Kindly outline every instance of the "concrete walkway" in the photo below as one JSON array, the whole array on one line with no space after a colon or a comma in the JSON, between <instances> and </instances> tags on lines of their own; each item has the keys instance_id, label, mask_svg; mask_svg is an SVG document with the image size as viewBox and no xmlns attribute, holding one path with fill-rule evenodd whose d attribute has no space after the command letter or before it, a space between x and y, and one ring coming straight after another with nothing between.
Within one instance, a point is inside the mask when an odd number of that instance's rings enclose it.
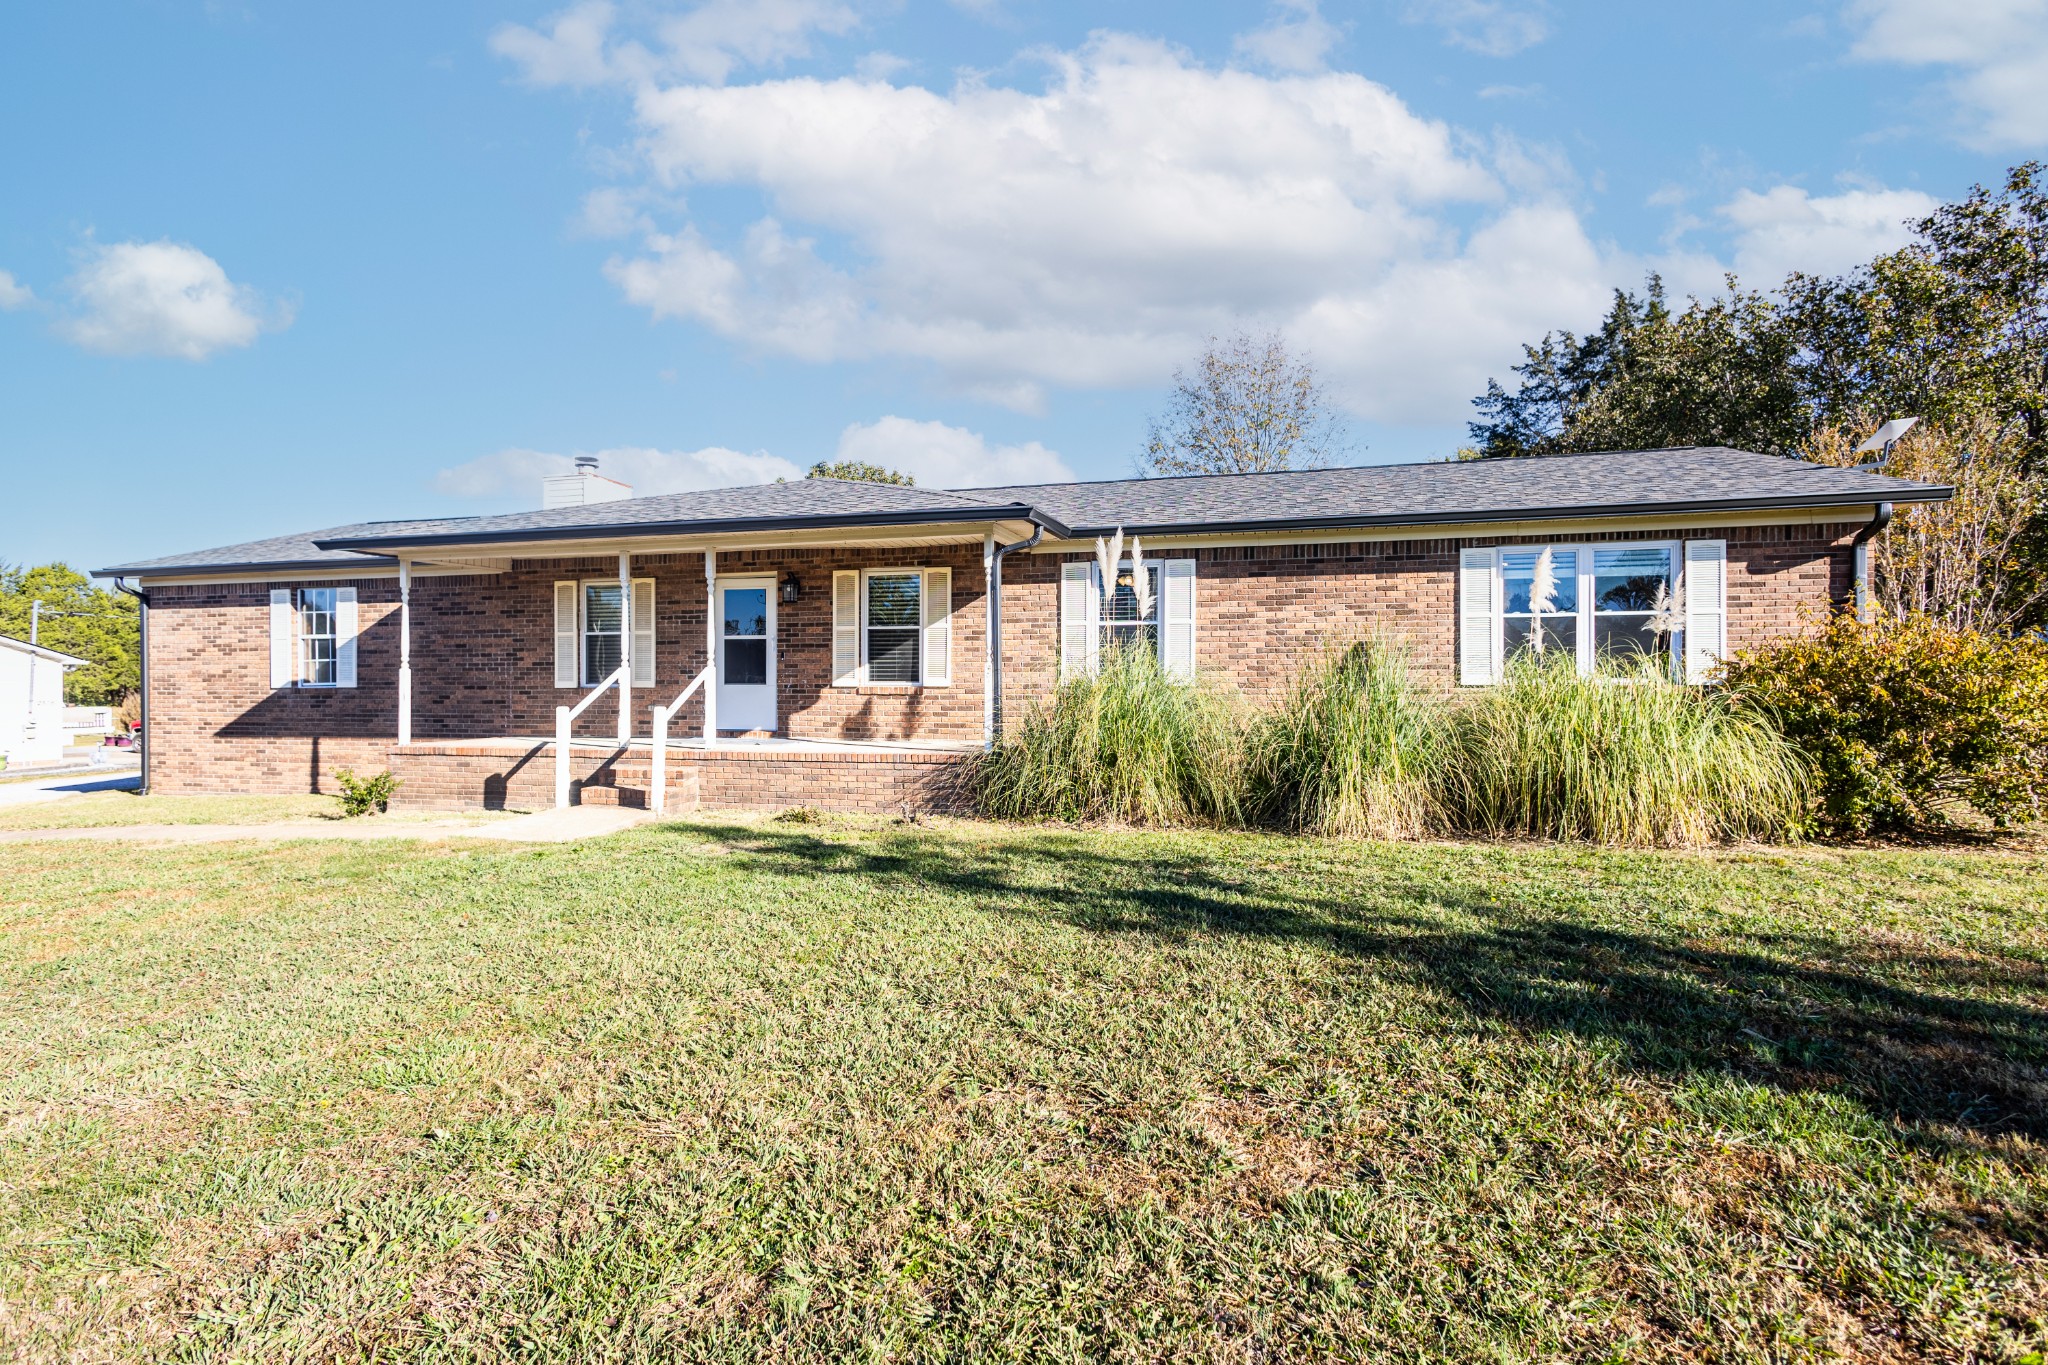
<instances>
[{"instance_id":1,"label":"concrete walkway","mask_svg":"<svg viewBox=\"0 0 2048 1365\"><path fill-rule=\"evenodd\" d=\"M357 820L301 820L242 825L133 825L62 829L0 831L0 844L53 841L196 843L322 839L349 840L474 838L515 842L556 843L606 836L651 820L646 812L600 807L570 807L484 823L456 819L385 823L372 818Z\"/></svg>"},{"instance_id":2,"label":"concrete walkway","mask_svg":"<svg viewBox=\"0 0 2048 1365\"><path fill-rule=\"evenodd\" d=\"M109 772L103 769L97 772L79 771L30 779L0 783L0 808L50 801L93 792L138 789L140 782L140 772L134 769Z\"/></svg>"}]
</instances>

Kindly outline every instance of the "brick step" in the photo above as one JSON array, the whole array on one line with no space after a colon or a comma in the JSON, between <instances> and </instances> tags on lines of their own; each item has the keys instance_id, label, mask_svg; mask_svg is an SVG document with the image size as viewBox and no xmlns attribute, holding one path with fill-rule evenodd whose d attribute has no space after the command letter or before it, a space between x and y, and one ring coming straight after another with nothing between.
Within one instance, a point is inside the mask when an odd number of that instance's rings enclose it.
<instances>
[{"instance_id":1,"label":"brick step","mask_svg":"<svg viewBox=\"0 0 2048 1365\"><path fill-rule=\"evenodd\" d=\"M585 785L579 791L577 804L592 806L644 809L650 805L648 794L643 788Z\"/></svg>"}]
</instances>

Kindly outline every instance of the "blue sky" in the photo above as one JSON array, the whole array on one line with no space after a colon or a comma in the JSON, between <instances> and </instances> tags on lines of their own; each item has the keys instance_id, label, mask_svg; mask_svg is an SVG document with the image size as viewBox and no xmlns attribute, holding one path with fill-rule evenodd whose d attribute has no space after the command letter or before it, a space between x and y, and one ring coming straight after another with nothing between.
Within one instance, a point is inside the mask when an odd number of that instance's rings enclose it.
<instances>
[{"instance_id":1,"label":"blue sky","mask_svg":"<svg viewBox=\"0 0 2048 1365\"><path fill-rule=\"evenodd\" d=\"M1585 327L1612 289L1660 269L1679 291L1712 289L1725 269L1767 286L1791 269L1838 270L1902 239L1901 221L2042 150L2048 139L2048 0L1834 0L1694 6L1467 0L1221 5L830 0L317 6L159 1L17 8L0 32L0 446L13 505L0 522L0 560L95 565L355 520L531 506L540 475L587 451L646 492L755 480L847 453L910 468L929 484L1126 475L1173 370L1218 329L1277 327L1315 358L1370 460L1430 459L1459 445L1472 396L1548 327Z\"/></svg>"}]
</instances>

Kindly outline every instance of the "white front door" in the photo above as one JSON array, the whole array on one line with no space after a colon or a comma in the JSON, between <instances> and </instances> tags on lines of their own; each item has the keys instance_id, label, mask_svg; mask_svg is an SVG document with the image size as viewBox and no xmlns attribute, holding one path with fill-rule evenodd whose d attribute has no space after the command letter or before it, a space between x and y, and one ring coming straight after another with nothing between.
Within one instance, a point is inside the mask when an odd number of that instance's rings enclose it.
<instances>
[{"instance_id":1,"label":"white front door","mask_svg":"<svg viewBox=\"0 0 2048 1365\"><path fill-rule=\"evenodd\" d=\"M717 674L717 725L720 730L776 730L778 719L775 692L775 581L773 577L717 579L716 595L719 606L719 654Z\"/></svg>"}]
</instances>

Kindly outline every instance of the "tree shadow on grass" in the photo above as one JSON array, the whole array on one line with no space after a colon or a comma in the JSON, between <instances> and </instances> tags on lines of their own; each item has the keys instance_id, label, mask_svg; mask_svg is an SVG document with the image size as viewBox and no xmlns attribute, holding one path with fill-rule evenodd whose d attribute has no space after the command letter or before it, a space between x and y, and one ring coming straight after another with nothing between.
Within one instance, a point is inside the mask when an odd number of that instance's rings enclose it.
<instances>
[{"instance_id":1,"label":"tree shadow on grass","mask_svg":"<svg viewBox=\"0 0 2048 1365\"><path fill-rule=\"evenodd\" d=\"M967 896L994 911L1062 922L1099 933L1181 937L1201 932L1309 944L1339 955L1371 973L1433 989L1464 1014L1445 1013L1447 1027L1488 1019L1533 1032L1559 1032L1616 1046L1627 1066L1667 1078L1718 1072L1784 1091L1839 1094L1926 1144L1946 1146L1943 1129L2048 1140L2048 966L2022 958L1884 950L1846 959L1841 944L1784 935L1750 941L1764 950L1700 946L1674 934L1618 929L1557 915L1498 883L1462 888L1410 878L1360 876L1357 902L1291 886L1243 862L1159 853L1135 839L1126 855L1105 839L1052 835L987 845L910 834L857 844L758 827L696 827L786 875L912 882Z\"/></svg>"}]
</instances>

